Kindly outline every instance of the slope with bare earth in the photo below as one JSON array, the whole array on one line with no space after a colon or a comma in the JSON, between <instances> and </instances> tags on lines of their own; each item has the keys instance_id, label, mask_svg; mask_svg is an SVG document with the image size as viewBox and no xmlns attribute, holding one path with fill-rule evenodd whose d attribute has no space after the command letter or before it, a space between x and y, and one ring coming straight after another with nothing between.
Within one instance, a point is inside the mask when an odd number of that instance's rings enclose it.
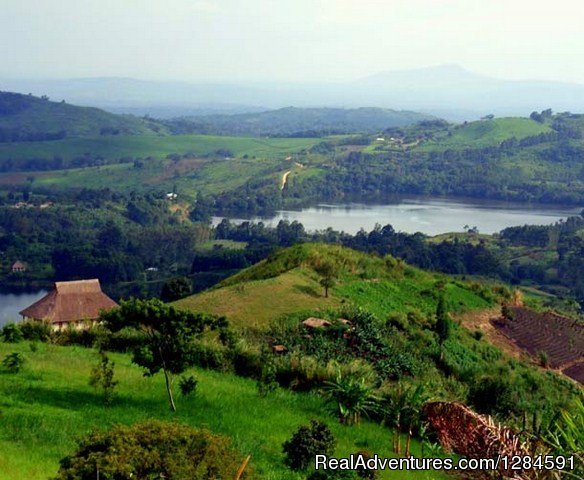
<instances>
[{"instance_id":1,"label":"slope with bare earth","mask_svg":"<svg viewBox=\"0 0 584 480\"><path fill-rule=\"evenodd\" d=\"M496 319L492 322L494 327L518 347L534 358L545 356L550 367L560 371L583 384L584 377L584 326L578 321L550 312L540 313L524 307L510 306L507 310L507 314Z\"/></svg>"}]
</instances>

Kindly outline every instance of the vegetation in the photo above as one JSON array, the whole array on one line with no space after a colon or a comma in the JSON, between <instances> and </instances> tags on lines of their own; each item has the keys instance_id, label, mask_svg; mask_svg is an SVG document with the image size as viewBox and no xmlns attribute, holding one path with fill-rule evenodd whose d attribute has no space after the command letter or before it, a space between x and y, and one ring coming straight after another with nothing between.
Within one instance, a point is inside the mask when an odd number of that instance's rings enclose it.
<instances>
[{"instance_id":1,"label":"vegetation","mask_svg":"<svg viewBox=\"0 0 584 480\"><path fill-rule=\"evenodd\" d=\"M107 407L112 403L115 389L119 382L114 379L114 373L115 365L103 350L98 353L100 357L99 362L92 370L90 376L89 385L97 389L102 389L104 403Z\"/></svg>"},{"instance_id":2,"label":"vegetation","mask_svg":"<svg viewBox=\"0 0 584 480\"><path fill-rule=\"evenodd\" d=\"M97 432L90 435L79 443L77 451L61 460L61 465L56 480L92 480L97 477L114 478L122 480L136 478L169 478L203 480L214 478L235 478L243 459L230 447L227 440L210 432L175 423L156 421L148 421L130 426L118 426L105 433Z\"/></svg>"},{"instance_id":3,"label":"vegetation","mask_svg":"<svg viewBox=\"0 0 584 480\"><path fill-rule=\"evenodd\" d=\"M203 369L188 370L187 375L194 374L199 381L196 395L184 398L182 407L173 414L169 409L162 377L143 377L142 371L131 362L130 355L114 353L107 354L116 365L116 378L119 382L114 400L109 408L104 408L102 396L86 383L88 375L95 363L96 351L84 348L41 343L36 352L30 352L28 343L17 344L0 343L0 358L13 351L27 356L28 366L17 376L0 373L0 393L3 399L0 429L0 472L5 480L44 480L57 474L60 459L76 451L79 438L87 436L97 428L106 429L116 425L130 425L148 420L172 421L198 428L205 426L215 434L230 438L241 459L251 453L250 467L256 477L274 480L299 480L305 476L293 474L285 465L281 446L299 427L315 419L326 422L337 441L336 455L348 455L365 446L379 454L391 456L387 430L371 422L363 421L357 429L339 424L329 415L325 401L317 395L279 390L264 398L258 397L255 381L227 373ZM441 473L410 472L406 474L394 472L380 478L444 478ZM412 453L421 455L421 442L413 441Z\"/></svg>"},{"instance_id":4,"label":"vegetation","mask_svg":"<svg viewBox=\"0 0 584 480\"><path fill-rule=\"evenodd\" d=\"M313 462L316 455L323 455L332 456L336 445L336 441L331 431L325 423L315 420L311 420L310 425L306 425L300 426L290 439L283 443L283 449L285 456L285 462L292 470L305 470Z\"/></svg>"},{"instance_id":5,"label":"vegetation","mask_svg":"<svg viewBox=\"0 0 584 480\"><path fill-rule=\"evenodd\" d=\"M6 372L14 374L19 373L23 366L25 362L24 356L18 352L12 352L4 357L2 361L2 366Z\"/></svg>"},{"instance_id":6,"label":"vegetation","mask_svg":"<svg viewBox=\"0 0 584 480\"><path fill-rule=\"evenodd\" d=\"M233 135L309 137L346 133L375 133L390 127L400 127L428 119L433 117L419 113L376 108L343 109L335 108L299 108L289 107L276 110L256 113L247 113L232 115L210 115L172 120L164 122L173 133L191 133Z\"/></svg>"},{"instance_id":7,"label":"vegetation","mask_svg":"<svg viewBox=\"0 0 584 480\"><path fill-rule=\"evenodd\" d=\"M46 97L40 98L29 95L6 92L0 92L0 143L15 142L35 142L60 140L66 137L95 136L138 135L155 135L162 134L167 131L165 127L155 121L126 116L112 114L96 108L72 106L63 102L52 102Z\"/></svg>"},{"instance_id":8,"label":"vegetation","mask_svg":"<svg viewBox=\"0 0 584 480\"><path fill-rule=\"evenodd\" d=\"M176 412L176 407L173 394L173 376L183 374L194 362L193 339L202 334L206 326L215 327L221 323L208 316L194 314L171 307L157 300L144 301L140 300L122 301L119 307L102 314L101 318L107 328L114 332L124 329L136 329L143 333L143 342L139 345L135 346L133 352L133 362L143 368L146 376L151 376L163 370L170 408Z\"/></svg>"}]
</instances>

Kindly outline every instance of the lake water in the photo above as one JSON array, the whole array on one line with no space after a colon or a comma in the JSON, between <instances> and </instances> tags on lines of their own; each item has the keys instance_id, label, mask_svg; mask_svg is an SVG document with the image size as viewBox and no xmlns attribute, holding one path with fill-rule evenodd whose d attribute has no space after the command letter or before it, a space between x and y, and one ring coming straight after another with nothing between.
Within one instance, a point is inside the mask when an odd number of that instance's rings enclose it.
<instances>
[{"instance_id":1,"label":"lake water","mask_svg":"<svg viewBox=\"0 0 584 480\"><path fill-rule=\"evenodd\" d=\"M46 295L47 291L42 290L35 293L15 293L17 294L9 293L0 293L0 326L12 321L18 321L22 319L18 312L22 310Z\"/></svg>"},{"instance_id":2,"label":"lake water","mask_svg":"<svg viewBox=\"0 0 584 480\"><path fill-rule=\"evenodd\" d=\"M256 217L245 219L232 219L236 223L246 220L262 221L269 226L276 226L280 220L299 221L309 231L321 230L331 227L336 230L353 234L362 228L369 232L377 223L382 225L391 224L395 230L410 233L420 232L430 235L452 232L463 232L465 226L477 227L480 233L492 234L511 226L530 224L537 225L547 225L580 213L581 207L533 205L493 201L459 200L409 197L390 204L322 204L296 211L288 210L279 211L273 218ZM221 217L214 217L213 224L221 222Z\"/></svg>"}]
</instances>

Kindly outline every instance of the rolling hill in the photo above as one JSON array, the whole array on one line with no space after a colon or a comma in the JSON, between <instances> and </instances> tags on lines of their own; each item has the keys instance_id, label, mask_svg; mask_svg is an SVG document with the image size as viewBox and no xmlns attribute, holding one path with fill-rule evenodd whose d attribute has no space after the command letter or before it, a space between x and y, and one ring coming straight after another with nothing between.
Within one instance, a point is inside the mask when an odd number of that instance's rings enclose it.
<instances>
[{"instance_id":1,"label":"rolling hill","mask_svg":"<svg viewBox=\"0 0 584 480\"><path fill-rule=\"evenodd\" d=\"M70 105L64 102L54 102L45 97L38 97L8 92L0 92L0 139L5 142L14 141L52 140L69 137L112 135L152 135L165 133L165 128L153 121L126 115L117 115L95 108Z\"/></svg>"},{"instance_id":2,"label":"rolling hill","mask_svg":"<svg viewBox=\"0 0 584 480\"><path fill-rule=\"evenodd\" d=\"M95 78L52 80L25 80L3 79L2 84L13 90L45 94L79 104L97 106L119 112L146 114L163 113L166 117L189 115L193 110L211 104L214 109L258 111L256 107L243 106L261 106L265 109L276 109L291 105L299 107L351 107L372 106L420 111L457 121L472 120L491 113L499 115L524 115L547 108L562 111L580 112L584 110L584 85L538 80L509 80L490 77L470 71L458 65L438 65L423 68L399 71L385 71L352 81L329 83L257 82L231 82L215 83L161 82L124 78ZM239 105L238 109L228 108L233 104Z\"/></svg>"},{"instance_id":3,"label":"rolling hill","mask_svg":"<svg viewBox=\"0 0 584 480\"><path fill-rule=\"evenodd\" d=\"M279 252L267 259L227 279L212 289L178 301L175 305L197 311L204 311L227 316L232 323L240 328L264 329L283 315L304 312L325 311L349 304L365 308L383 319L391 313L431 315L436 305L435 285L440 282L445 282L453 312L487 308L493 305L493 294L486 295L475 287L450 279L443 275L426 272L406 265L390 257L383 259L338 246L321 244L301 244ZM337 285L332 289L329 297L325 298L314 267L327 260L332 260L341 267Z\"/></svg>"},{"instance_id":4,"label":"rolling hill","mask_svg":"<svg viewBox=\"0 0 584 480\"><path fill-rule=\"evenodd\" d=\"M431 116L409 111L400 111L378 108L361 108L353 109L331 108L301 108L289 107L280 109L256 113L245 113L233 115L208 115L185 118L168 123L169 127L185 133L207 133L233 135L272 136L286 136L290 135L305 136L340 133L374 133L392 127L406 126L425 120L434 119Z\"/></svg>"}]
</instances>

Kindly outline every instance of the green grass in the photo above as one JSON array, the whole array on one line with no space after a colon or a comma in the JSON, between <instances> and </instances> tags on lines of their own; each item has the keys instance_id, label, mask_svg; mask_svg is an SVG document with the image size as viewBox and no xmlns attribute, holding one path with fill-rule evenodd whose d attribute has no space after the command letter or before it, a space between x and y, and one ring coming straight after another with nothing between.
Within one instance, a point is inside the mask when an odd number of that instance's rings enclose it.
<instances>
[{"instance_id":1,"label":"green grass","mask_svg":"<svg viewBox=\"0 0 584 480\"><path fill-rule=\"evenodd\" d=\"M227 317L231 324L243 329L264 329L281 316L286 314L304 311L308 312L340 306L340 299L334 297L324 298L322 289L314 275L304 269L297 268L273 278L257 280L227 286L223 288L210 290L178 301L176 305L193 311L208 312Z\"/></svg>"},{"instance_id":2,"label":"green grass","mask_svg":"<svg viewBox=\"0 0 584 480\"><path fill-rule=\"evenodd\" d=\"M313 418L319 418L329 424L338 440L336 455L347 455L363 449L390 457L391 431L366 421L355 427L341 426L329 413L323 399L316 395L296 393L280 390L265 398L258 397L254 381L241 378L229 374L197 369L195 373L200 383L197 395L191 398L178 397L178 412L174 415L169 410L161 374L151 378L143 377L140 369L131 364L128 355L111 354L116 364L116 377L120 382L114 404L106 409L102 404L101 398L88 384L89 372L98 359L96 351L79 347L61 347L41 343L36 352L30 350L28 343L12 344L0 343L0 358L13 351L21 352L27 359L26 367L18 374L0 373L0 480L44 480L57 472L59 460L75 448L75 440L95 428L105 428L118 423L128 424L149 419L173 420L199 427L205 426L214 432L231 437L234 447L242 453L252 455L252 465L258 477L266 479L302 479L302 475L291 472L284 467L281 445L298 427ZM384 472L380 478L425 479L446 478L436 472ZM420 444L414 441L413 454L420 456Z\"/></svg>"},{"instance_id":3,"label":"green grass","mask_svg":"<svg viewBox=\"0 0 584 480\"><path fill-rule=\"evenodd\" d=\"M89 153L101 156L107 160L117 159L125 157L151 157L161 158L171 153L185 154L189 152L199 155L209 155L220 149L227 149L237 156L244 155L262 157L269 156L286 155L311 146L323 140L315 138L278 138L262 139L246 137L236 137L201 135L151 136L116 136L85 138L73 138L48 142L33 142L9 144L0 144L0 159L41 158L47 158L51 159L55 156L59 156L65 159L69 159Z\"/></svg>"},{"instance_id":4,"label":"green grass","mask_svg":"<svg viewBox=\"0 0 584 480\"><path fill-rule=\"evenodd\" d=\"M86 153L103 157L108 164L102 166L40 172L16 172L0 174L0 186L11 187L18 184L26 184L32 176L34 186L60 190L83 188L99 189L108 188L121 191L171 191L176 188L179 194L184 194L191 197L199 191L205 194L225 192L235 189L252 179L269 178L279 186L283 172L294 167L294 163L285 160L289 155L317 143L320 139L284 138L258 139L254 138L193 135L174 136L125 136L90 138L75 138L49 142L33 142L13 144L0 144L0 159L12 158L18 165L18 159L35 158L51 159L56 156L68 159L82 156ZM133 163L112 163L124 157L147 158L141 168L136 168ZM165 158L170 152L190 156L176 162ZM217 150L230 150L235 158L216 157Z\"/></svg>"},{"instance_id":5,"label":"green grass","mask_svg":"<svg viewBox=\"0 0 584 480\"><path fill-rule=\"evenodd\" d=\"M484 147L492 145L497 145L506 140L514 137L519 140L527 137L549 132L552 130L548 125L542 124L528 118L514 117L491 119L472 122L451 128L452 136L440 136L436 142L425 142L418 148L422 150L431 150L437 148Z\"/></svg>"},{"instance_id":6,"label":"green grass","mask_svg":"<svg viewBox=\"0 0 584 480\"><path fill-rule=\"evenodd\" d=\"M199 191L206 194L228 191L243 185L248 180L262 176L274 175L274 185L279 183L278 175L273 172L279 169L279 161L270 159L195 159L184 159L177 163L167 160L157 159L148 161L144 168L134 168L133 164L121 164L38 173L22 175L18 175L21 183L26 181L26 176L35 176L34 185L55 189L88 188L108 188L125 191L132 190L141 191L156 190L176 191L180 195L185 194L190 196ZM5 174L4 180L0 174L0 183L18 183L14 174Z\"/></svg>"},{"instance_id":7,"label":"green grass","mask_svg":"<svg viewBox=\"0 0 584 480\"><path fill-rule=\"evenodd\" d=\"M195 311L203 311L226 316L231 323L240 328L264 329L283 315L300 312L313 313L348 304L360 306L370 311L382 319L393 313L417 312L427 316L433 314L436 307L436 283L443 280L446 284L449 309L454 312L488 308L493 305L462 282L456 282L444 275L430 273L401 264L394 266L388 265L383 259L339 246L319 244L303 244L286 249L259 263L223 281L216 288L179 300L176 305ZM329 298L325 298L318 276L311 267L322 258L333 259L340 267L341 271L336 286L331 290Z\"/></svg>"}]
</instances>

